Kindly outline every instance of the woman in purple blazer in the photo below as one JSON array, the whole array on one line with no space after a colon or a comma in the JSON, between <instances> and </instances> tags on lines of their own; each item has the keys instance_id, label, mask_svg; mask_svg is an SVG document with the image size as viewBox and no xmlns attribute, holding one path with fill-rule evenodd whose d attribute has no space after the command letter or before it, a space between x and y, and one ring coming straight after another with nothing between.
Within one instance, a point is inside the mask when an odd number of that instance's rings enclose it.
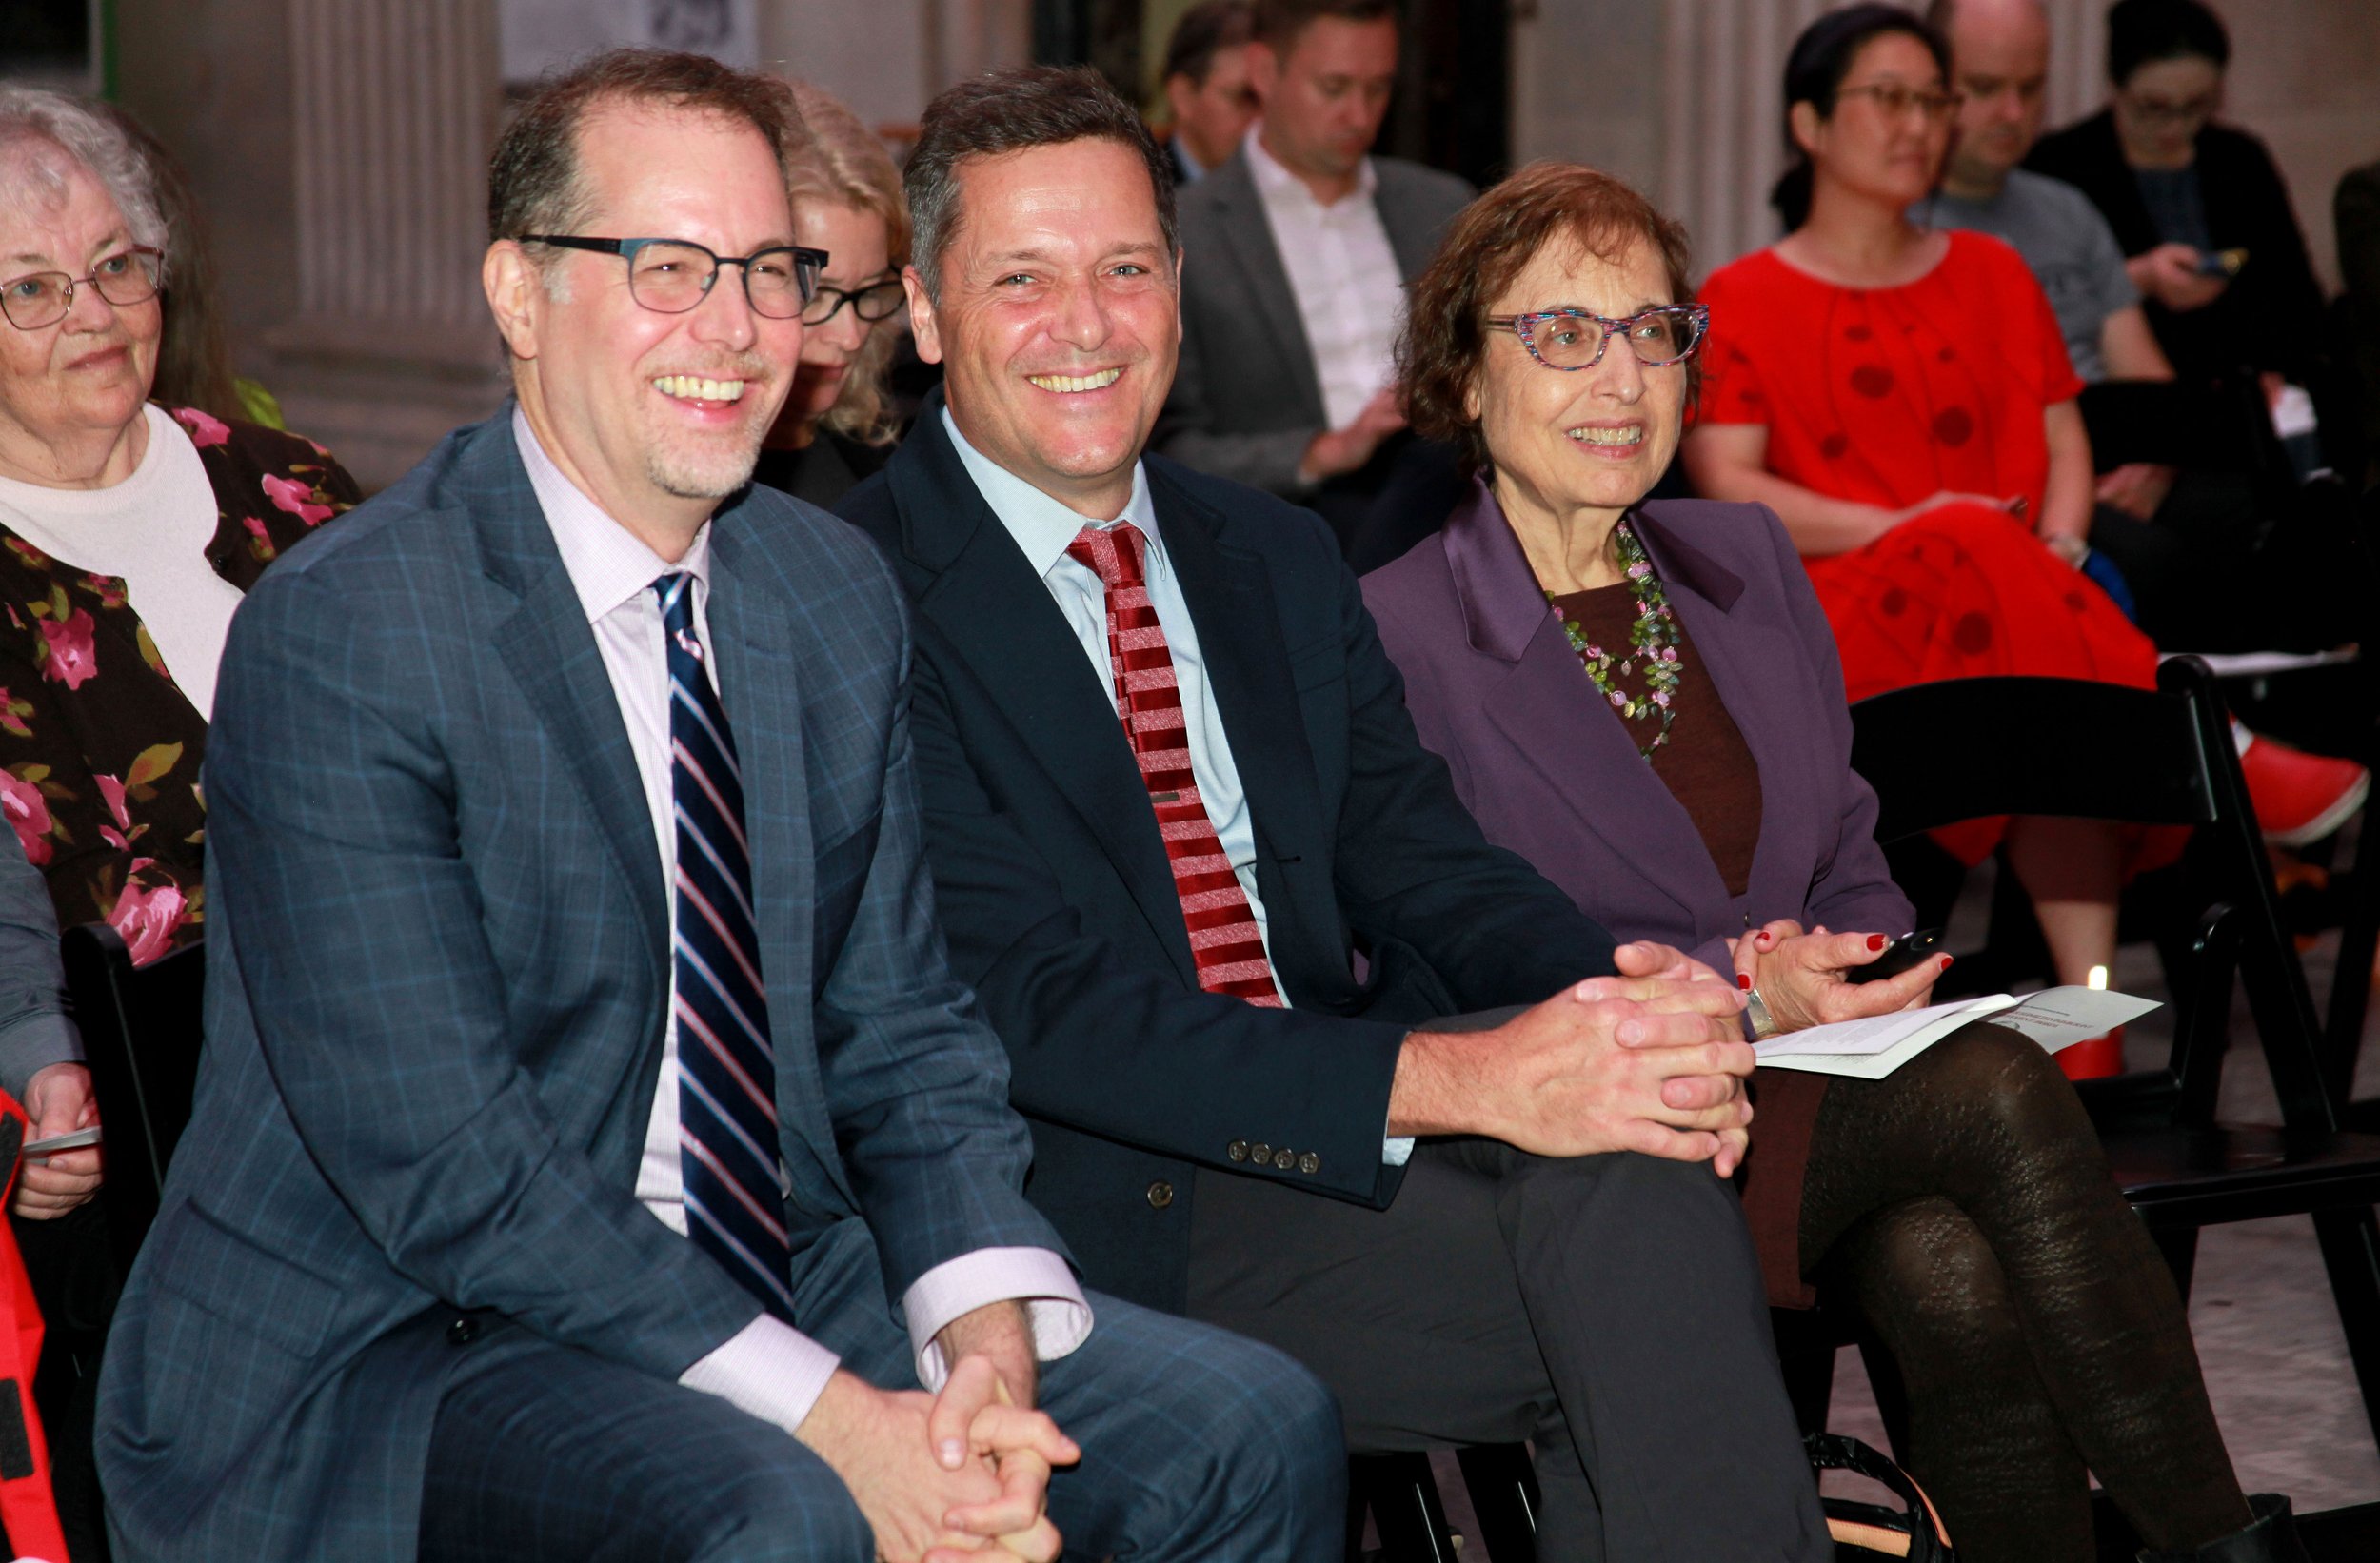
<instances>
[{"instance_id":1,"label":"woman in purple blazer","mask_svg":"<svg viewBox=\"0 0 2380 1563\"><path fill-rule=\"evenodd\" d=\"M1521 854L1619 937L1669 941L1754 990L1754 1022L1782 1031L1924 1002L1946 960L1868 985L1844 980L1913 918L1874 838L1874 797L1849 766L1851 725L1829 626L1783 526L1763 505L1641 501L1676 452L1705 313L1687 299L1684 233L1619 182L1578 166L1538 164L1515 174L1466 209L1413 291L1399 365L1414 426L1462 450L1479 480L1441 532L1362 584L1420 732L1492 840ZM1954 1035L1879 1082L1764 1071L1743 1200L1776 1304L1806 1307L1815 1287L1863 1313L1898 1365L1911 1397L1909 1465L1933 1494L1964 1561L2092 1559L2088 1474L2095 1474L2159 1557L2299 1558L2285 1498L2242 1496L2209 1406L2182 1306L2157 1252L2110 1179L2092 1127L2049 1055L2016 1034L1979 1024Z\"/></svg>"}]
</instances>

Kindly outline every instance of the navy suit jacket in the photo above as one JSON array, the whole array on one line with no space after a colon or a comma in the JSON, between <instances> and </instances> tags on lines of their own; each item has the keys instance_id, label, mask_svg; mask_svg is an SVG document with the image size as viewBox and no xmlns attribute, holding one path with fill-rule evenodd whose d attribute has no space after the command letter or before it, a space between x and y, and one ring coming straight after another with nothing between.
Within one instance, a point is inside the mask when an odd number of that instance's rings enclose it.
<instances>
[{"instance_id":1,"label":"navy suit jacket","mask_svg":"<svg viewBox=\"0 0 2380 1563\"><path fill-rule=\"evenodd\" d=\"M1386 1204L1398 1183L1380 1152L1396 1059L1410 1022L1446 1013L1543 999L1569 981L1610 971L1611 939L1514 855L1490 847L1415 734L1398 680L1327 528L1310 511L1154 456L1145 461L1160 532L1186 601L1251 811L1273 963L1294 1007L1266 1010L1200 991L1165 849L1113 702L1047 589L972 483L942 425L939 391L892 462L840 506L883 551L917 605L916 729L931 857L955 967L981 996L1014 1061L1013 1098L1034 1126L1033 1199L1055 1219L1098 1288L1179 1313L1184 1305L1194 1168L1265 1177L1358 1202ZM1369 981L1359 982L1350 957L1359 941L1372 953Z\"/></svg>"},{"instance_id":2,"label":"navy suit jacket","mask_svg":"<svg viewBox=\"0 0 2380 1563\"><path fill-rule=\"evenodd\" d=\"M1636 528L1697 657L1702 658L1759 771L1760 828L1746 895L1731 896L1687 812L1641 757L1635 740L1597 696L1494 499L1478 486L1439 535L1362 580L1363 592L1406 686L1423 742L1449 761L1458 792L1494 841L1518 852L1621 937L1670 942L1727 973L1726 938L1779 917L1840 930L1908 931L1913 914L1874 840L1875 796L1849 765L1851 727L1835 643L1818 602L1782 524L1763 505L1698 501L1653 501L1636 511Z\"/></svg>"},{"instance_id":3,"label":"navy suit jacket","mask_svg":"<svg viewBox=\"0 0 2380 1563\"><path fill-rule=\"evenodd\" d=\"M102 1388L99 1454L118 1543L132 1557L411 1563L433 1414L446 1384L525 1332L671 1381L758 1316L755 1298L635 1199L634 1185L663 1047L670 940L655 835L611 683L516 450L508 411L449 438L405 481L288 555L245 600L228 638L206 771L210 815L208 1045L192 1120L115 1323ZM714 523L709 625L724 702L740 748L782 1128L798 1322L833 1334L815 1298L850 1288L852 1266L879 1266L885 1298L938 1263L987 1245L1060 1245L1020 1192L1029 1139L1005 1099L1005 1056L945 965L922 857L903 683L910 651L900 593L864 542L807 505L755 487L724 505Z\"/></svg>"}]
</instances>

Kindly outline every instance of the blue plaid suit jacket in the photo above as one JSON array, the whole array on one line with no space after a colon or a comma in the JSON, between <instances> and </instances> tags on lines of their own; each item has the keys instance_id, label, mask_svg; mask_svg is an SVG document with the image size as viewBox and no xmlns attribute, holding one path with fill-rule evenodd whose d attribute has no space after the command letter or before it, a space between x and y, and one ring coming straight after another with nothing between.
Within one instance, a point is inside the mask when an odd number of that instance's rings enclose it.
<instances>
[{"instance_id":1,"label":"blue plaid suit jacket","mask_svg":"<svg viewBox=\"0 0 2380 1563\"><path fill-rule=\"evenodd\" d=\"M520 1329L672 1380L756 1316L754 1298L636 1202L633 1186L662 1050L670 956L657 844L612 687L516 452L506 412L451 436L404 482L288 555L246 600L229 634L205 774L210 807L208 1040L192 1122L117 1318L102 1387L99 1454L120 1553L136 1559L411 1561L431 1426L442 1387L488 1343ZM856 1294L884 1308L932 1265L987 1245L1062 1246L1020 1194L1028 1138L1007 1103L1007 1058L947 968L922 855L907 716L908 631L901 593L866 541L808 505L755 487L724 505L714 524L710 634L743 762L800 1296L850 1296L853 1266L882 1267Z\"/></svg>"}]
</instances>

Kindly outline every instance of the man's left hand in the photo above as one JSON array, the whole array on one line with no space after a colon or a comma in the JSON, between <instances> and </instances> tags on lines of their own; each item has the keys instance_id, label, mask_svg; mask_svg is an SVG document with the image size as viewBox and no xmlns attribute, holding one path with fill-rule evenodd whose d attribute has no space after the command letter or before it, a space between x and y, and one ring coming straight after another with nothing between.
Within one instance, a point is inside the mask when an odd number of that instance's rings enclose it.
<instances>
[{"instance_id":1,"label":"man's left hand","mask_svg":"<svg viewBox=\"0 0 2380 1563\"><path fill-rule=\"evenodd\" d=\"M22 1164L12 1209L17 1216L34 1219L56 1218L90 1199L102 1182L102 1152L95 1146L50 1154L44 1161L27 1160ZM41 1069L30 1081L22 1103L31 1123L25 1137L29 1142L91 1126L100 1120L88 1067L80 1062L62 1062Z\"/></svg>"},{"instance_id":2,"label":"man's left hand","mask_svg":"<svg viewBox=\"0 0 2380 1563\"><path fill-rule=\"evenodd\" d=\"M1003 1300L961 1316L937 1335L952 1370L929 1415L928 1431L939 1462L953 1470L969 1458L988 1459L1000 1477L1002 1496L995 1502L953 1511L942 1521L954 1533L996 1538L999 1546L1022 1557L1040 1557L1056 1535L1045 1516L1046 1488L1052 1467L1078 1459L1080 1451L1045 1417L1030 1411L1037 1387L1037 1361L1028 1315L1021 1303Z\"/></svg>"}]
</instances>

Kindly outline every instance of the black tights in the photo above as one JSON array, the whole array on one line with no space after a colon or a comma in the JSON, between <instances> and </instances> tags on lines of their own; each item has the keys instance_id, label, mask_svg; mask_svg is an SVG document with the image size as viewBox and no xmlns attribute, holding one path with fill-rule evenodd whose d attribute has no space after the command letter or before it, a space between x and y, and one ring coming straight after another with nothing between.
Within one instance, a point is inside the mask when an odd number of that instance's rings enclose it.
<instances>
[{"instance_id":1,"label":"black tights","mask_svg":"<svg viewBox=\"0 0 2380 1563\"><path fill-rule=\"evenodd\" d=\"M2251 1523L2209 1404L2182 1304L2161 1256L2110 1177L2095 1133L2068 1081L2037 1044L2008 1031L1975 1025L1937 1044L1882 1081L1831 1081L1815 1127L1800 1217L1802 1267L1826 1293L1855 1305L1897 1364L1909 1396L1909 1447L1899 1453L1940 1509L1962 1563L2085 1563L2094 1556L2087 1473L2093 1473L2149 1546L2165 1550L2199 1546Z\"/></svg>"}]
</instances>

